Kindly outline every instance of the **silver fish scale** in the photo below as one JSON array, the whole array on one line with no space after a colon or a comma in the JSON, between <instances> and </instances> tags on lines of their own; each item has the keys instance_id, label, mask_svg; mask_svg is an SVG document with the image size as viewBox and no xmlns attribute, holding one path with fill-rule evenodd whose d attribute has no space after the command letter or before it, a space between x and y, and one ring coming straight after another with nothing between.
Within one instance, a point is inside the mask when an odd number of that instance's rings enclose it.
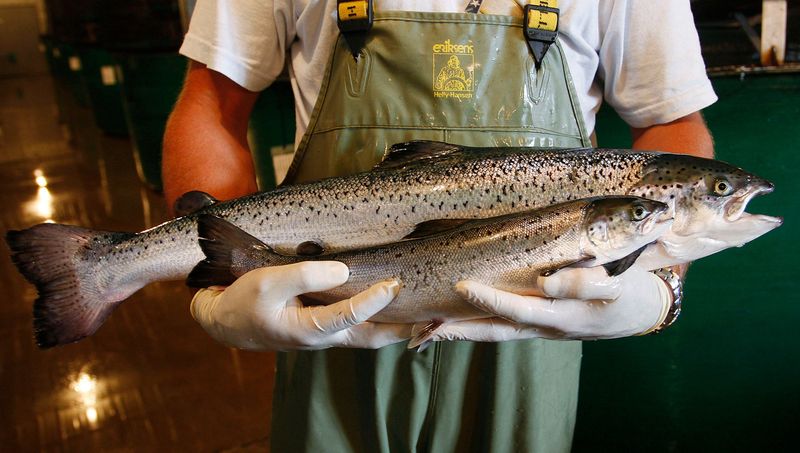
<instances>
[{"instance_id":1,"label":"silver fish scale","mask_svg":"<svg viewBox=\"0 0 800 453\"><path fill-rule=\"evenodd\" d=\"M118 297L108 296L116 300L122 300L149 282L184 279L193 265L205 258L198 244L197 224L194 217L183 217L155 227L112 244L105 254L98 255L93 266L94 272L98 277L97 282L108 291L113 291Z\"/></svg>"},{"instance_id":2,"label":"silver fish scale","mask_svg":"<svg viewBox=\"0 0 800 453\"><path fill-rule=\"evenodd\" d=\"M326 253L373 246L397 241L413 231L417 224L433 219L486 218L592 196L611 194L624 194L639 181L642 167L659 154L615 150L491 151L465 152L456 156L409 166L401 170L377 170L352 176L296 185L216 204L201 211L227 220L268 244L280 253L293 254L297 245L306 241L316 241L324 246ZM96 267L97 272L108 274L109 288L137 289L153 281L183 279L204 256L197 242L196 215L190 215L160 225L114 245L109 256Z\"/></svg>"}]
</instances>

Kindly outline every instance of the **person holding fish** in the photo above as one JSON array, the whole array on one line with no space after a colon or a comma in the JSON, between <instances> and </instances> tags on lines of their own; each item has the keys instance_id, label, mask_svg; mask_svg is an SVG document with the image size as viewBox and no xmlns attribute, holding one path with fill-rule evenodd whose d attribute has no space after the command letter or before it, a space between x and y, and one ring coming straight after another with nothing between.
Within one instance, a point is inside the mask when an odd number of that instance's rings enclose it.
<instances>
[{"instance_id":1,"label":"person holding fish","mask_svg":"<svg viewBox=\"0 0 800 453\"><path fill-rule=\"evenodd\" d=\"M594 116L604 98L630 124L635 148L713 157L712 140L699 111L716 100L704 67L688 1L655 2L629 0L582 2L572 0L495 1L236 1L199 0L181 52L192 60L182 93L170 119L165 137L163 170L166 198L171 203L184 193L198 189L225 200L257 191L246 135L250 111L259 93L288 65L296 102L297 150L285 184L358 173L379 164L392 144L412 140L436 140L476 147L517 146L572 148L591 147ZM454 290L486 317L434 326L426 335L434 343L423 352L408 351L404 343L427 325L367 321L403 291L403 281L376 282L366 291L324 307L305 307L297 296L330 290L348 281L350 269L342 262L319 260L253 269L226 287L199 290L192 303L192 314L214 338L232 347L279 352L272 432L273 451L569 451L575 419L581 350L579 340L621 337L661 330L677 316L681 294L680 273L670 270L651 272L640 264L610 278L602 267L565 269L530 283L530 291L508 292L474 281L458 281Z\"/></svg>"}]
</instances>

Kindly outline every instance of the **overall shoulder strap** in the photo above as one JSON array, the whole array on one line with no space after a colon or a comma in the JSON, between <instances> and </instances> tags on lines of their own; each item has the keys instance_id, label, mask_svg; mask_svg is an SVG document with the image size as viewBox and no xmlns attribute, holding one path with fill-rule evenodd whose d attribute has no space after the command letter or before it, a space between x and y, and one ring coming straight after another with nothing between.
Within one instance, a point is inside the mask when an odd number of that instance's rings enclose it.
<instances>
[{"instance_id":1,"label":"overall shoulder strap","mask_svg":"<svg viewBox=\"0 0 800 453\"><path fill-rule=\"evenodd\" d=\"M472 13L476 14L479 13L481 5L483 2L483 0L469 0L469 1L465 9L466 14L467 13Z\"/></svg>"},{"instance_id":2,"label":"overall shoulder strap","mask_svg":"<svg viewBox=\"0 0 800 453\"><path fill-rule=\"evenodd\" d=\"M533 55L537 68L541 65L545 55L551 44L555 42L558 32L559 13L558 4L558 0L530 0L524 9L523 32L529 48Z\"/></svg>"},{"instance_id":3,"label":"overall shoulder strap","mask_svg":"<svg viewBox=\"0 0 800 453\"><path fill-rule=\"evenodd\" d=\"M372 27L374 18L373 13L373 0L337 0L337 24L341 33L348 45L353 55L353 57L357 59L360 52L364 45L366 38L366 34Z\"/></svg>"},{"instance_id":4,"label":"overall shoulder strap","mask_svg":"<svg viewBox=\"0 0 800 453\"><path fill-rule=\"evenodd\" d=\"M523 35L533 56L537 69L540 65L550 45L554 43L557 36L559 16L558 0L529 0L523 11ZM468 0L465 10L466 13L479 14L485 0ZM497 11L499 6L490 2L485 10L492 11ZM514 5L514 7L518 6L514 0L504 0ZM499 10L504 9L500 6Z\"/></svg>"}]
</instances>

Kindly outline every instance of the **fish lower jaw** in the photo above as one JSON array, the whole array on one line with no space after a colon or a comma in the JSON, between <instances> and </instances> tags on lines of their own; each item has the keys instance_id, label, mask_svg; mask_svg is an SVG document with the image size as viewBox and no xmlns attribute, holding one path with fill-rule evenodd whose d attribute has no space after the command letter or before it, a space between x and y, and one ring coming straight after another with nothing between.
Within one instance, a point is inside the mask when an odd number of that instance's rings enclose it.
<instances>
[{"instance_id":1,"label":"fish lower jaw","mask_svg":"<svg viewBox=\"0 0 800 453\"><path fill-rule=\"evenodd\" d=\"M768 224L773 224L775 229L783 224L783 218L771 216L760 214L752 214L742 211L737 215L725 218L728 223L747 222L759 223Z\"/></svg>"},{"instance_id":2,"label":"fish lower jaw","mask_svg":"<svg viewBox=\"0 0 800 453\"><path fill-rule=\"evenodd\" d=\"M758 214L743 213L735 222L729 222L732 234L730 234L729 242L731 247L740 247L749 242L781 226L784 218Z\"/></svg>"},{"instance_id":3,"label":"fish lower jaw","mask_svg":"<svg viewBox=\"0 0 800 453\"><path fill-rule=\"evenodd\" d=\"M759 214L752 214L745 212L741 212L734 220L724 219L705 233L728 246L724 248L735 247L740 247L749 242L781 226L783 222L783 218ZM697 237L704 233L698 233Z\"/></svg>"},{"instance_id":4,"label":"fish lower jaw","mask_svg":"<svg viewBox=\"0 0 800 453\"><path fill-rule=\"evenodd\" d=\"M686 263L699 259L732 247L740 247L749 242L780 226L784 222L782 218L744 212L736 220L732 221L717 222L700 231L684 235L677 235L674 231L663 237L656 243L657 247L649 247L637 263L645 263L652 269Z\"/></svg>"}]
</instances>

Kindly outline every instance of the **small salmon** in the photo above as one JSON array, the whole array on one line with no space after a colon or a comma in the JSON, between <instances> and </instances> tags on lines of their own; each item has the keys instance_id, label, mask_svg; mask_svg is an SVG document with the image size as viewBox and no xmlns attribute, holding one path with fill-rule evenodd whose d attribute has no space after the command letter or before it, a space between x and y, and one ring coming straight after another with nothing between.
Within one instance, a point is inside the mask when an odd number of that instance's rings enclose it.
<instances>
[{"instance_id":1,"label":"small salmon","mask_svg":"<svg viewBox=\"0 0 800 453\"><path fill-rule=\"evenodd\" d=\"M263 242L224 220L205 214L199 217L200 244L207 257L194 268L186 282L191 286L200 288L216 285L227 285L248 271L262 267L289 264L308 259L341 261L349 267L350 275L346 284L325 292L306 295L306 299L329 303L351 297L378 281L396 277L402 284L402 290L392 303L373 317L373 321L406 323L432 320L449 321L480 318L490 316L462 300L453 288L456 282L466 279L479 281L501 289L519 293L530 289L539 274L575 265L588 267L602 265L622 259L657 239L669 229L673 219L663 216L669 208L667 204L637 197L606 197L564 203L541 209L469 222L455 229L426 237L365 249L309 258L279 255Z\"/></svg>"}]
</instances>

